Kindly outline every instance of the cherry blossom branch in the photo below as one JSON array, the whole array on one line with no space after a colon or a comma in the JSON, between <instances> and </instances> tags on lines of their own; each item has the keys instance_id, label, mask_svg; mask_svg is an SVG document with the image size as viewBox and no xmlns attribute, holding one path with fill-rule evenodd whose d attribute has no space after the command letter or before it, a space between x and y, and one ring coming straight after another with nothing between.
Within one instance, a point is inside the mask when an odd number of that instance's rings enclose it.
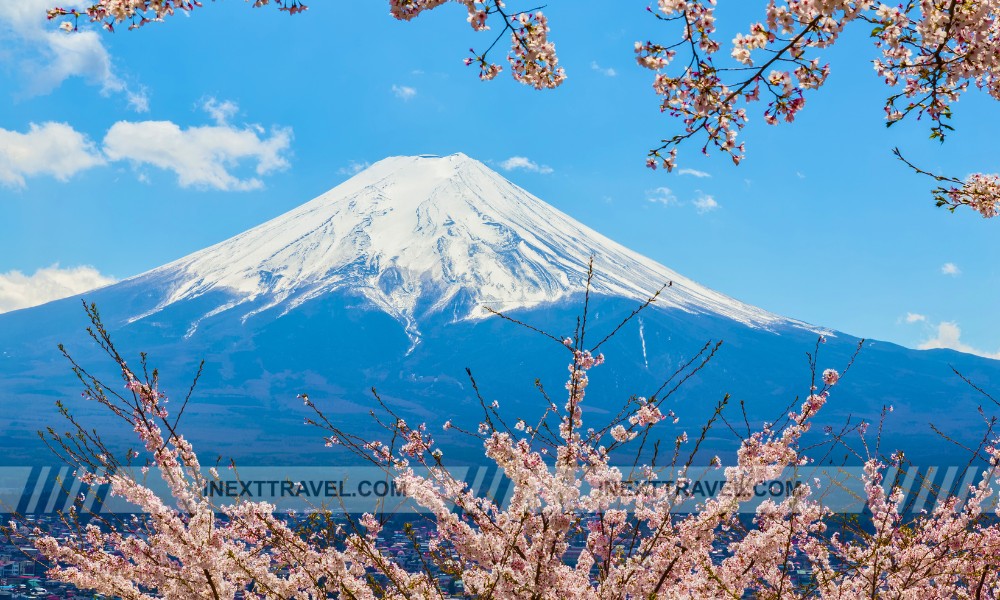
<instances>
[{"instance_id":1,"label":"cherry blossom branch","mask_svg":"<svg viewBox=\"0 0 1000 600\"><path fill-rule=\"evenodd\" d=\"M717 64L714 56L722 47L715 37L715 0L659 0L647 10L666 24L681 23L678 40L670 43L635 42L637 64L656 72L652 87L660 98L660 110L683 123L683 132L664 139L646 154L647 167L673 170L678 146L690 139L703 136L702 153L714 146L739 164L745 156L745 143L737 140L748 119L746 105L759 101L762 86L772 97L762 114L766 123L791 122L805 104L805 91L822 87L829 74L829 66L805 55L807 51L835 45L844 29L854 21L875 25L870 34L882 56L873 62L877 74L891 87L903 86L883 104L889 126L915 113L917 120L926 115L931 119L931 139L944 140L953 103L973 84L1000 100L1000 18L1000 0L911 0L893 7L870 0L767 0L764 21L750 24L748 34L739 34L732 40L732 66ZM425 11L453 2L465 6L470 27L483 32L499 19L503 27L487 50L464 59L466 65L478 65L480 79L492 80L503 68L487 58L499 40L509 33L511 41L508 59L514 79L537 89L555 88L565 80L541 7L515 12L506 10L504 0L389 0L390 14L397 19L410 21ZM77 31L81 17L113 31L116 24L129 23L130 30L203 5L195 0L99 0L83 10L58 8L48 10L49 19L63 19L60 28ZM959 187L935 189L936 204L953 211L957 206L971 206L986 218L996 216L1000 189L995 175L974 174ZM308 8L298 0L273 0L273 6L294 16ZM667 70L682 47L690 55L674 74ZM254 8L272 4L271 0L254 0ZM768 57L757 66L753 57L760 52Z\"/></svg>"},{"instance_id":2,"label":"cherry blossom branch","mask_svg":"<svg viewBox=\"0 0 1000 600\"><path fill-rule=\"evenodd\" d=\"M897 158L916 173L931 177L936 181L954 184L950 186L939 186L932 191L937 207L944 207L952 213L960 206L967 206L978 212L985 218L995 217L1000 211L1000 176L993 174L974 173L968 176L965 181L955 178L932 173L919 168L904 157L898 147L894 148L893 153Z\"/></svg>"},{"instance_id":3,"label":"cherry blossom branch","mask_svg":"<svg viewBox=\"0 0 1000 600\"><path fill-rule=\"evenodd\" d=\"M34 535L36 547L53 563L48 575L104 594L139 599L236 598L277 599L338 596L365 600L446 597L436 574L446 572L461 577L466 595L483 598L640 598L661 597L945 598L982 596L996 598L1000 577L994 564L1000 545L997 507L986 520L986 503L1000 482L1000 441L993 433L992 419L980 446L988 464L964 501L921 480L939 500L932 511L910 517L898 479L888 482L888 469L902 465L902 454L889 463L869 454L861 480L871 522L847 535L829 532L830 512L810 484L798 485L782 501L760 501L750 526L738 520L759 484L810 464L802 444L856 355L842 371L819 370L819 343L809 356L812 384L806 398L778 424L766 424L740 441L735 463L725 469L722 491L685 518L672 512L691 497L685 492L696 456L729 399L720 402L679 470L681 451L692 446L685 432L675 438L669 466L658 466L659 444L655 441L652 459L628 475L612 464L609 446L636 440L625 427L602 428L608 436L583 435L589 373L603 361L582 347L588 331L585 315L567 347L573 352L565 406L547 407L561 420L552 455L524 427L507 428L496 405L485 403L480 433L484 455L510 480L510 498L481 498L443 464L443 453L423 423L413 427L376 394L376 421L391 439L387 442L342 434L306 396L303 400L320 415L312 420L344 446L383 468L407 499L427 511L433 530L414 570L408 570L379 539L387 520L371 512L323 534L304 528L297 531L275 515L273 504L243 501L219 508L202 491L206 481L193 448L171 425L155 371L129 369L93 310L95 338L120 370L128 393L113 392L73 362L79 378L104 406L129 423L170 489L173 502L160 499L124 469L108 474L83 473L86 482L107 482L113 493L148 513L144 526L86 524L67 537L55 538L21 520L0 527L7 536ZM624 418L643 431L639 455L651 430L669 418L658 410L671 377L648 401L629 402ZM810 587L793 588L789 569L801 560L814 575ZM699 370L718 346L707 345L681 371ZM575 562L567 554L574 539L583 543ZM105 464L114 459L95 457L90 464ZM406 536L422 551L411 528Z\"/></svg>"}]
</instances>

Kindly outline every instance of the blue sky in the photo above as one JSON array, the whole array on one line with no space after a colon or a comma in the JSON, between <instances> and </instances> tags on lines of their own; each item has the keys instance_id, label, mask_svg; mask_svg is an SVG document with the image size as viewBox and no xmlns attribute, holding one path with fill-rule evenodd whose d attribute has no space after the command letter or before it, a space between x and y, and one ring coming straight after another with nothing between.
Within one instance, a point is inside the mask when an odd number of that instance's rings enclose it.
<instances>
[{"instance_id":1,"label":"blue sky","mask_svg":"<svg viewBox=\"0 0 1000 600\"><path fill-rule=\"evenodd\" d=\"M659 112L650 72L634 64L632 45L637 40L671 41L677 32L650 17L643 2L589 2L555 3L546 9L567 81L560 89L538 92L511 81L508 69L489 84L461 63L469 47L488 47L493 34L472 32L460 6L444 6L405 24L392 20L386 2L314 2L306 13L293 17L227 0L137 31L62 33L43 19L48 0L0 3L0 312L142 272L238 233L322 193L367 164L389 155L463 152L489 164L519 185L593 228L707 286L774 312L858 335L915 347L932 342L988 355L1000 352L1000 321L993 313L1000 295L1000 222L985 220L969 210L952 215L933 206L930 180L913 175L890 155L893 145L926 169L962 176L975 171L996 172L997 104L974 89L955 106L954 132L943 145L929 141L924 122L884 128L882 105L887 90L872 71L873 48L862 25L821 56L833 65L825 88L811 94L796 123L770 127L760 117L764 105L751 106L746 161L737 168L723 155L701 156L697 143L681 147L675 174L645 168L645 150L678 130L678 124ZM762 15L763 2L724 3L718 14L724 41Z\"/></svg>"}]
</instances>

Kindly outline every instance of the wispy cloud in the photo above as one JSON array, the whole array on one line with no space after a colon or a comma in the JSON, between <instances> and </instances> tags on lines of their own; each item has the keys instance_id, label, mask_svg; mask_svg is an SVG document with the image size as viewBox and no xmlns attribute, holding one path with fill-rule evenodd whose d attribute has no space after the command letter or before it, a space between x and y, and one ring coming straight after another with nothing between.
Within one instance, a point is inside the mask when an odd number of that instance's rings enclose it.
<instances>
[{"instance_id":1,"label":"wispy cloud","mask_svg":"<svg viewBox=\"0 0 1000 600\"><path fill-rule=\"evenodd\" d=\"M201 108L219 125L224 125L228 123L232 117L239 113L239 107L235 102L228 100L220 101L213 97L210 97L202 102Z\"/></svg>"},{"instance_id":2,"label":"wispy cloud","mask_svg":"<svg viewBox=\"0 0 1000 600\"><path fill-rule=\"evenodd\" d=\"M699 178L707 178L712 177L710 173L690 168L682 168L677 171L677 175L690 175Z\"/></svg>"},{"instance_id":3,"label":"wispy cloud","mask_svg":"<svg viewBox=\"0 0 1000 600\"><path fill-rule=\"evenodd\" d=\"M705 213L717 210L720 206L713 196L702 193L699 197L693 200L692 203L699 214L705 214Z\"/></svg>"},{"instance_id":4,"label":"wispy cloud","mask_svg":"<svg viewBox=\"0 0 1000 600\"><path fill-rule=\"evenodd\" d=\"M608 67L603 67L596 62L597 61L592 61L591 65L591 69L605 76L610 77L615 77L617 74L616 69Z\"/></svg>"},{"instance_id":5,"label":"wispy cloud","mask_svg":"<svg viewBox=\"0 0 1000 600\"><path fill-rule=\"evenodd\" d=\"M647 201L654 203L657 203L669 206L677 204L678 201L675 195L670 188L664 187L659 187L647 191Z\"/></svg>"},{"instance_id":6,"label":"wispy cloud","mask_svg":"<svg viewBox=\"0 0 1000 600\"><path fill-rule=\"evenodd\" d=\"M370 166L370 162L359 162L351 160L347 166L341 167L338 171L339 174L348 175L352 176L366 169Z\"/></svg>"},{"instance_id":7,"label":"wispy cloud","mask_svg":"<svg viewBox=\"0 0 1000 600\"><path fill-rule=\"evenodd\" d=\"M407 86L393 84L391 88L392 91L395 96L405 101L409 101L417 95L417 91L415 88Z\"/></svg>"},{"instance_id":8,"label":"wispy cloud","mask_svg":"<svg viewBox=\"0 0 1000 600\"><path fill-rule=\"evenodd\" d=\"M0 129L0 183L13 187L25 187L26 177L51 176L63 182L81 171L106 163L102 153L92 141L69 125L64 123L47 122L40 125L31 124L25 133Z\"/></svg>"},{"instance_id":9,"label":"wispy cloud","mask_svg":"<svg viewBox=\"0 0 1000 600\"><path fill-rule=\"evenodd\" d=\"M666 187L657 187L646 192L646 201L659 204L666 206L690 206L694 207L698 214L703 214L717 210L720 206L713 196L697 190L698 196L692 200L680 200L670 188Z\"/></svg>"},{"instance_id":10,"label":"wispy cloud","mask_svg":"<svg viewBox=\"0 0 1000 600\"><path fill-rule=\"evenodd\" d=\"M917 313L907 312L904 318L905 322L910 324L920 322L927 322L927 316L922 314Z\"/></svg>"},{"instance_id":11,"label":"wispy cloud","mask_svg":"<svg viewBox=\"0 0 1000 600\"><path fill-rule=\"evenodd\" d=\"M0 313L35 306L51 301L71 296L113 283L116 279L102 274L95 267L83 266L61 269L58 264L49 267L39 269L32 275L26 275L20 271L14 270L0 274Z\"/></svg>"},{"instance_id":12,"label":"wispy cloud","mask_svg":"<svg viewBox=\"0 0 1000 600\"><path fill-rule=\"evenodd\" d=\"M79 77L91 84L99 86L104 94L123 94L131 108L138 112L146 112L150 106L145 88L128 85L116 71L100 32L92 29L66 33L46 20L46 10L53 5L49 0L7 0L0 3L0 43L15 50L26 84L22 94L29 97L50 93L70 77ZM86 2L71 0L65 8L81 7Z\"/></svg>"},{"instance_id":13,"label":"wispy cloud","mask_svg":"<svg viewBox=\"0 0 1000 600\"><path fill-rule=\"evenodd\" d=\"M961 341L961 330L959 326L956 322L942 322L937 325L937 330L935 335L921 343L918 348L923 350L930 349L950 349L989 358L1000 359L1000 350L993 352L984 351L973 347Z\"/></svg>"},{"instance_id":14,"label":"wispy cloud","mask_svg":"<svg viewBox=\"0 0 1000 600\"><path fill-rule=\"evenodd\" d=\"M523 170L545 174L549 174L553 173L553 169L546 165L541 165L526 157L520 156L513 156L499 163L500 168L506 171Z\"/></svg>"},{"instance_id":15,"label":"wispy cloud","mask_svg":"<svg viewBox=\"0 0 1000 600\"><path fill-rule=\"evenodd\" d=\"M941 266L941 273L945 275L952 276L957 276L961 274L960 268L955 264L951 262L948 262Z\"/></svg>"}]
</instances>

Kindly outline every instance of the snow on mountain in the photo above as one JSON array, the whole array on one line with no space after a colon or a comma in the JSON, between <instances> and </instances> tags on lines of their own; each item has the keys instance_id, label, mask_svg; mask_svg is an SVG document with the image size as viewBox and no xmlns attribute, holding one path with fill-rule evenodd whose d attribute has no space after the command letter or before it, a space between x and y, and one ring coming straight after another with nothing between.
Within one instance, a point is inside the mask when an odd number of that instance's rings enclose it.
<instances>
[{"instance_id":1,"label":"snow on mountain","mask_svg":"<svg viewBox=\"0 0 1000 600\"><path fill-rule=\"evenodd\" d=\"M738 301L704 287L584 226L462 153L449 156L388 157L306 204L230 239L133 278L168 291L154 309L134 316L130 322L145 318L175 303L223 290L229 299L191 324L190 335L201 319L236 310L244 321L255 314L273 309L277 317L316 297L339 290L358 294L403 323L413 343L419 340L421 316L443 312L455 321L485 318L484 305L506 311L553 302L584 289L588 261L593 255L595 267L594 292L643 300L670 280L673 288L656 303L694 313L716 313L755 328L772 329L783 325L806 326Z\"/></svg>"}]
</instances>

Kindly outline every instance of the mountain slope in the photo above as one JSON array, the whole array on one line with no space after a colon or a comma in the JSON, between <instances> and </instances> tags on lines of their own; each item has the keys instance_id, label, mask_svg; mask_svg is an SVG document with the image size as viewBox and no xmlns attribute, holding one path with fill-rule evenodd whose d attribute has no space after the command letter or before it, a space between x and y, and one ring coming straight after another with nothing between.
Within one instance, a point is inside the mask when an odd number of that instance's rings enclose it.
<instances>
[{"instance_id":1,"label":"mountain slope","mask_svg":"<svg viewBox=\"0 0 1000 600\"><path fill-rule=\"evenodd\" d=\"M584 414L598 426L633 395L651 396L678 369L696 357L709 340L725 342L705 368L687 379L668 404L683 420L662 425L664 440L700 427L726 393L733 394L732 430L718 428L701 447L724 457L734 447L742 403L750 425L780 421L798 397L810 393L811 375L806 353L815 351L820 329L750 306L704 287L596 233L462 154L445 157L389 157L308 203L244 233L156 269L82 296L97 305L123 354L133 356L144 350L161 373L162 388L176 397L187 390L202 358L205 370L183 421L184 432L206 456L234 456L244 464L324 464L345 460L324 450L319 433L302 426L307 412L295 395L306 390L343 428L371 438L385 434L370 419L373 385L402 418L438 425L449 419L474 429L483 411L465 369L470 368L487 400L499 399L507 417L534 419L548 406L534 384L539 381L556 400L566 378L567 348L531 330L488 316L480 307L487 305L560 338L575 332L591 256L595 267L588 324L590 341L601 339L665 282L673 282L660 299L601 348L609 362L592 373ZM954 445L928 442L927 421L975 446L982 422L976 409L984 398L952 374L952 365L987 391L1000 388L1000 362L948 351L916 351L869 341L823 411L821 424L840 427L850 419L876 420L884 404L897 407L886 427L883 447L905 447L913 460L957 460ZM77 361L114 383L115 374L83 331L86 324L78 297L0 315L0 464L51 463L34 432L59 422L51 403L78 398L80 385L54 347L62 342ZM73 401L67 404L84 422L100 428L109 444L128 448L130 429L94 405ZM817 366L841 368L848 363L860 339L830 331ZM441 435L462 461L483 460L475 441Z\"/></svg>"},{"instance_id":2,"label":"mountain slope","mask_svg":"<svg viewBox=\"0 0 1000 600\"><path fill-rule=\"evenodd\" d=\"M396 157L382 160L343 184L292 211L226 241L139 276L135 282L169 289L159 304L131 319L143 319L174 303L197 298L211 291L225 291L230 297L191 324L191 334L201 319L234 310L244 319L269 309L284 314L306 301L336 290L352 290L403 323L414 342L420 336L420 315L447 312L455 321L487 317L483 305L506 311L554 302L583 289L589 257L594 256L594 292L643 300L670 280L674 289L660 303L690 312L719 314L754 327L804 326L714 292L612 241L563 214L462 153L446 157Z\"/></svg>"}]
</instances>

